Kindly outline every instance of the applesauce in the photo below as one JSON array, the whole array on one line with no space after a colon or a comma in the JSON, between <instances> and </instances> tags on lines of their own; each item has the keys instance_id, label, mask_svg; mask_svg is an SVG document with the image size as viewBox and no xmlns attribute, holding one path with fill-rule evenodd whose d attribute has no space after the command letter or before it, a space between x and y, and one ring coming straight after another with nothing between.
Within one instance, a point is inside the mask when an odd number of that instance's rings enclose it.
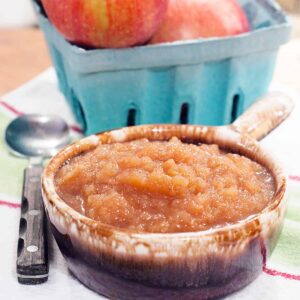
<instances>
[{"instance_id":1,"label":"applesauce","mask_svg":"<svg viewBox=\"0 0 300 300\"><path fill-rule=\"evenodd\" d=\"M275 188L274 178L265 167L243 156L223 151L216 145L210 145L202 144L198 145L182 143L179 139L174 137L168 141L150 141L143 139L128 142L99 145L93 150L71 159L59 169L55 177L55 182L58 195L70 206L79 212L94 220L120 228L125 228L140 232L166 233L199 231L237 222L261 211L268 205L274 196Z\"/></svg>"}]
</instances>

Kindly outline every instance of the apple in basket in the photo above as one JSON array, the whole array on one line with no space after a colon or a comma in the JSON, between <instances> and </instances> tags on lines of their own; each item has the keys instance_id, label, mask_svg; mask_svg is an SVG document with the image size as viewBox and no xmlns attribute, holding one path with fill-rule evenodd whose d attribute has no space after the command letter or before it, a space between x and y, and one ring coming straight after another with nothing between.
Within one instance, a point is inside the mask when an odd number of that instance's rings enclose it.
<instances>
[{"instance_id":1,"label":"apple in basket","mask_svg":"<svg viewBox=\"0 0 300 300\"><path fill-rule=\"evenodd\" d=\"M98 48L119 48L142 44L148 41L161 24L165 16L169 0L142 0L138 1L128 0L41 0L48 17L52 23L63 36L72 43L89 47Z\"/></svg>"},{"instance_id":2,"label":"apple in basket","mask_svg":"<svg viewBox=\"0 0 300 300\"><path fill-rule=\"evenodd\" d=\"M250 28L247 17L242 9L239 5L236 0L170 0L169 3L167 14L162 25L154 35L150 42L151 44L176 41L181 40L188 40L200 38L215 37L223 37L238 34L249 31Z\"/></svg>"}]
</instances>

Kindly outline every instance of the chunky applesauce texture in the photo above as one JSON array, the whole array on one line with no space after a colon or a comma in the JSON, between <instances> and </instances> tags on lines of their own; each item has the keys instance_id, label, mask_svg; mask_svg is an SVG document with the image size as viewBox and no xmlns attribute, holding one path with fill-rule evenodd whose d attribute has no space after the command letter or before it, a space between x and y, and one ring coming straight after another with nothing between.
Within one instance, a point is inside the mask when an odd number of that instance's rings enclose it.
<instances>
[{"instance_id":1,"label":"chunky applesauce texture","mask_svg":"<svg viewBox=\"0 0 300 300\"><path fill-rule=\"evenodd\" d=\"M95 149L72 159L60 168L55 177L56 188L59 195L67 204L79 212L94 220L117 227L129 229L139 232L166 233L200 231L235 223L261 211L269 204L273 197L275 189L274 179L265 167L241 155L224 152L216 145L197 145L184 143L174 137L168 141L151 141L144 139L128 142L98 145Z\"/></svg>"}]
</instances>

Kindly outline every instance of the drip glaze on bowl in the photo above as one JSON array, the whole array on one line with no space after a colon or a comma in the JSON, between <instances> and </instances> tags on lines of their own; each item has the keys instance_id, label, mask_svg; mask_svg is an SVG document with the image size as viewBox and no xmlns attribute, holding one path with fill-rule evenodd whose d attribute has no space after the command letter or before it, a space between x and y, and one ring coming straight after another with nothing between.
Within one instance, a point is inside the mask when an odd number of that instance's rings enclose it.
<instances>
[{"instance_id":1,"label":"drip glaze on bowl","mask_svg":"<svg viewBox=\"0 0 300 300\"><path fill-rule=\"evenodd\" d=\"M114 299L209 299L227 295L242 288L254 280L262 271L263 263L273 250L282 228L287 201L286 194L286 180L281 169L268 153L254 140L246 135L242 135L228 128L221 128L186 125L144 125L110 131L83 139L62 150L50 161L43 174L42 185L44 204L51 223L52 231L71 272L85 285L98 293ZM239 154L246 157L267 169L274 180L274 194L272 200L259 212L240 221L201 231L172 233L157 233L139 232L132 229L116 227L92 219L69 206L57 193L55 178L61 168L73 159L96 149L98 145L105 145L128 142L143 139L151 141L168 141L174 136L186 144L216 144L224 151Z\"/></svg>"},{"instance_id":2,"label":"drip glaze on bowl","mask_svg":"<svg viewBox=\"0 0 300 300\"><path fill-rule=\"evenodd\" d=\"M266 168L244 156L223 151L216 145L198 145L182 143L178 138L174 137L168 141L151 141L144 139L128 142L99 145L93 150L72 159L57 172L55 182L58 194L66 203L79 212L97 221L119 228L125 228L140 232L164 233L191 232L210 229L238 222L262 211L272 200L275 190L274 178Z\"/></svg>"}]
</instances>

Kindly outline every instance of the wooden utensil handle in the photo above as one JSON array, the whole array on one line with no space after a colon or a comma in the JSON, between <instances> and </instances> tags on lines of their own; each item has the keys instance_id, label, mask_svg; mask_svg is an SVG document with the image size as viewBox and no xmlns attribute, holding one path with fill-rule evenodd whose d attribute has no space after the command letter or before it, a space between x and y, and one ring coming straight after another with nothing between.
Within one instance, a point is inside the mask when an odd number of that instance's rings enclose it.
<instances>
[{"instance_id":1,"label":"wooden utensil handle","mask_svg":"<svg viewBox=\"0 0 300 300\"><path fill-rule=\"evenodd\" d=\"M281 92L272 92L262 97L259 101L254 104L242 115L230 126L234 130L240 133L250 135L253 139L259 140L266 136L268 133L274 129L280 124L289 116L293 109L294 105L290 97L285 94Z\"/></svg>"},{"instance_id":2,"label":"wooden utensil handle","mask_svg":"<svg viewBox=\"0 0 300 300\"><path fill-rule=\"evenodd\" d=\"M47 248L46 223L45 213L42 201L41 188L41 176L43 168L39 166L35 166L25 169L24 174L23 191L22 195L21 216L20 222L17 259L17 271L18 281L23 284L36 284L44 282L48 279L48 263Z\"/></svg>"}]
</instances>

